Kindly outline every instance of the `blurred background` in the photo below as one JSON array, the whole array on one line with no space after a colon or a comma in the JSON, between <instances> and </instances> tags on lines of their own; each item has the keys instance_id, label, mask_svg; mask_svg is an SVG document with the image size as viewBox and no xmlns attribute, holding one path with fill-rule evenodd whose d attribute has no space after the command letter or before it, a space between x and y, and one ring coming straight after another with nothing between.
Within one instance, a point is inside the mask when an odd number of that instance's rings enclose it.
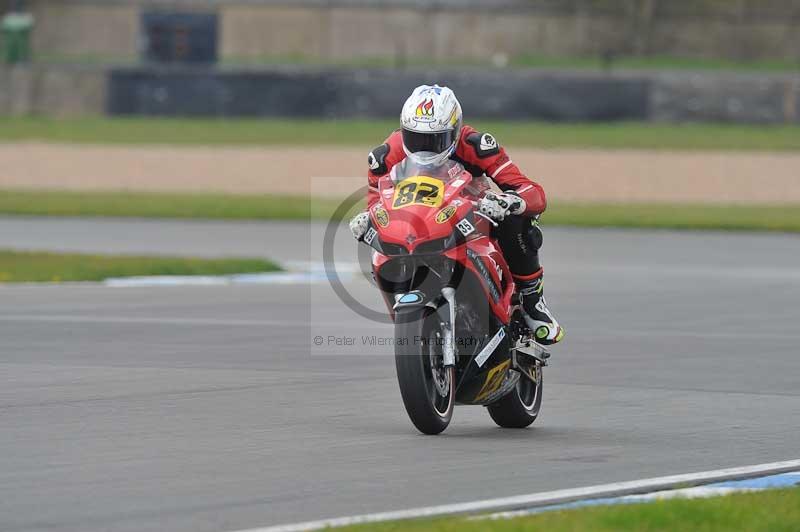
<instances>
[{"instance_id":1,"label":"blurred background","mask_svg":"<svg viewBox=\"0 0 800 532\"><path fill-rule=\"evenodd\" d=\"M544 222L553 225L800 231L800 52L800 1L782 0L2 0L0 72L0 214L309 220L330 217L341 199L364 185L365 155L396 127L400 106L415 85L437 83L453 87L462 104L466 122L494 134L524 171L544 185L551 203Z\"/></svg>"},{"instance_id":2,"label":"blurred background","mask_svg":"<svg viewBox=\"0 0 800 532\"><path fill-rule=\"evenodd\" d=\"M7 113L145 115L335 117L393 117L409 89L422 78L434 78L455 86L470 117L506 119L679 121L686 120L773 123L797 123L799 90L795 75L800 71L800 3L790 0L406 0L3 0L6 13L3 23L3 56L7 64L29 64L28 68L3 69L0 109Z\"/></svg>"},{"instance_id":3,"label":"blurred background","mask_svg":"<svg viewBox=\"0 0 800 532\"><path fill-rule=\"evenodd\" d=\"M413 87L423 83L447 84L457 91L467 122L494 133L521 166L546 185L551 199L582 203L800 203L796 152L800 146L800 3L793 0L293 0L3 0L0 106L3 165L0 182L5 188L90 189L290 195L299 197L340 195L363 184L364 155L394 128L400 106ZM337 176L345 185L312 190L312 176ZM574 215L561 217L553 208L551 222L590 223ZM593 223L621 224L605 216Z\"/></svg>"},{"instance_id":4,"label":"blurred background","mask_svg":"<svg viewBox=\"0 0 800 532\"><path fill-rule=\"evenodd\" d=\"M797 458L800 272L800 0L0 0L0 412L0 530L218 531L542 491ZM401 105L414 87L425 82L452 86L462 103L466 123L494 135L522 170L545 187L548 197L542 253L548 303L568 332L547 372L546 414L531 431L497 431L481 408L460 408L446 438L421 439L408 423L397 388L391 348L348 344L346 355L324 344L328 359L311 352L315 335L391 335L391 328L351 313L328 284L321 248L325 230L343 199L366 186L367 154L397 127ZM355 242L343 222L335 243L337 270L351 296L382 309L381 298L359 266ZM782 504L735 504L744 513L720 512L722 531L757 518L763 528L797 530L795 498Z\"/></svg>"}]
</instances>

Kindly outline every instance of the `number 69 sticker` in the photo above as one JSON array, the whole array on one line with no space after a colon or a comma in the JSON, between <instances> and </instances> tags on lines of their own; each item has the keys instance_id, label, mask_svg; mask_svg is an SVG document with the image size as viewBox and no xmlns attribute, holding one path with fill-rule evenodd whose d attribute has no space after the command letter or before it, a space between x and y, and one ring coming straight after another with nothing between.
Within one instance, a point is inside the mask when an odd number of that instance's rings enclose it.
<instances>
[{"instance_id":1,"label":"number 69 sticker","mask_svg":"<svg viewBox=\"0 0 800 532\"><path fill-rule=\"evenodd\" d=\"M404 179L396 186L392 205L394 209L404 208L413 205L420 205L433 208L439 207L442 203L443 199L443 190L441 180L424 176L415 176Z\"/></svg>"}]
</instances>

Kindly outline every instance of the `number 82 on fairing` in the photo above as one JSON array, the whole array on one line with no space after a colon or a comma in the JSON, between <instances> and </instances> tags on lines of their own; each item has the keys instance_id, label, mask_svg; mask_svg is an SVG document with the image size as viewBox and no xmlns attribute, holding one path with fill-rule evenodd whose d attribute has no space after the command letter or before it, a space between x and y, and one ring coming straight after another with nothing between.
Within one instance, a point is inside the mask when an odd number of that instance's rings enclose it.
<instances>
[{"instance_id":1,"label":"number 82 on fairing","mask_svg":"<svg viewBox=\"0 0 800 532\"><path fill-rule=\"evenodd\" d=\"M437 179L424 176L416 176L405 179L398 184L395 189L392 206L395 209L403 208L412 205L420 205L433 208L438 207L443 203L443 196L442 181Z\"/></svg>"}]
</instances>

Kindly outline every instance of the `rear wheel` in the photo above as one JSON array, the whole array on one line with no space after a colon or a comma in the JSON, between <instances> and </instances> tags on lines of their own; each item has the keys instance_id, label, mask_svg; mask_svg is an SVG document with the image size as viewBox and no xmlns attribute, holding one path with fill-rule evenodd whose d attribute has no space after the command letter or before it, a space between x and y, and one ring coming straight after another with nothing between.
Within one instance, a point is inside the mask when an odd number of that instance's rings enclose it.
<instances>
[{"instance_id":1,"label":"rear wheel","mask_svg":"<svg viewBox=\"0 0 800 532\"><path fill-rule=\"evenodd\" d=\"M498 426L506 428L525 428L536 420L541 406L543 381L541 367L536 367L532 371L533 380L525 375L521 376L515 389L496 402L487 406L488 413Z\"/></svg>"},{"instance_id":2,"label":"rear wheel","mask_svg":"<svg viewBox=\"0 0 800 532\"><path fill-rule=\"evenodd\" d=\"M438 434L446 428L451 420L455 401L455 373L453 367L444 368L442 348L444 343L444 330L437 313L429 307L411 309L396 315L395 330L396 341L395 352L397 375L404 406L412 422L418 430L426 434Z\"/></svg>"}]
</instances>

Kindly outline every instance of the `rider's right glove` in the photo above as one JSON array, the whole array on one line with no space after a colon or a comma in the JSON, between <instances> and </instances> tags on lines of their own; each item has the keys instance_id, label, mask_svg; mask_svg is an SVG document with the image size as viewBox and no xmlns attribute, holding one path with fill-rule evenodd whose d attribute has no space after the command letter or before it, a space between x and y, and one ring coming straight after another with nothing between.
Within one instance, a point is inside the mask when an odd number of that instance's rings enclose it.
<instances>
[{"instance_id":1,"label":"rider's right glove","mask_svg":"<svg viewBox=\"0 0 800 532\"><path fill-rule=\"evenodd\" d=\"M497 221L503 221L508 214L515 215L523 213L526 209L526 202L520 197L512 193L505 193L497 194L490 192L480 199L479 206L480 212L489 217Z\"/></svg>"},{"instance_id":2,"label":"rider's right glove","mask_svg":"<svg viewBox=\"0 0 800 532\"><path fill-rule=\"evenodd\" d=\"M365 211L360 213L351 219L349 226L352 233L355 239L360 241L366 232L368 227L369 221L369 213Z\"/></svg>"}]
</instances>

